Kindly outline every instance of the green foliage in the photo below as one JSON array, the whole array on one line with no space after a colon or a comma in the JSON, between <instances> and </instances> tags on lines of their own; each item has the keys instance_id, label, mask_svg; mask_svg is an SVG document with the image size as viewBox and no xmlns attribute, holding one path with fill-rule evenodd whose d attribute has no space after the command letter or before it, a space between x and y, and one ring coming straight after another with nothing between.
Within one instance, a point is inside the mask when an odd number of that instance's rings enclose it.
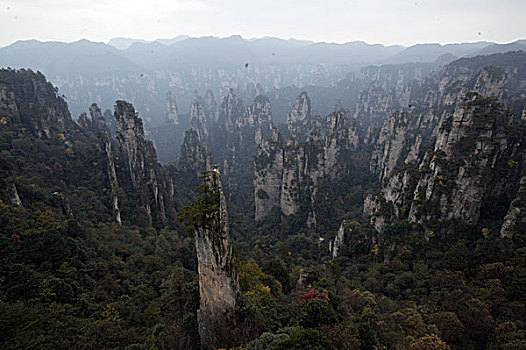
<instances>
[{"instance_id":1,"label":"green foliage","mask_svg":"<svg viewBox=\"0 0 526 350\"><path fill-rule=\"evenodd\" d=\"M330 341L326 338L319 332L315 330L311 329L307 329L297 328L290 334L289 338L285 340L281 340L272 350L331 350L335 348Z\"/></svg>"},{"instance_id":2,"label":"green foliage","mask_svg":"<svg viewBox=\"0 0 526 350\"><path fill-rule=\"evenodd\" d=\"M299 321L300 325L306 328L317 328L323 325L327 325L334 324L337 320L337 315L329 301L325 299L312 299L303 306L301 308L299 316Z\"/></svg>"},{"instance_id":3,"label":"green foliage","mask_svg":"<svg viewBox=\"0 0 526 350\"><path fill-rule=\"evenodd\" d=\"M185 226L186 231L191 234L200 227L207 227L215 222L217 225L219 220L213 220L213 215L218 212L220 203L220 195L217 191L212 191L206 181L207 172L203 172L203 176L201 177L205 183L199 186L198 189L202 194L202 196L182 208L178 217L178 220L182 222Z\"/></svg>"}]
</instances>

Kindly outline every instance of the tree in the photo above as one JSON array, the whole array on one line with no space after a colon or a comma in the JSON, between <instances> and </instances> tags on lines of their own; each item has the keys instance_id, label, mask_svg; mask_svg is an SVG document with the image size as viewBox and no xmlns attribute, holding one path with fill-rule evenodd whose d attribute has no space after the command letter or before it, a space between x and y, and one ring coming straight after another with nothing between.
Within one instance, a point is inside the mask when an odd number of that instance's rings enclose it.
<instances>
[{"instance_id":1,"label":"tree","mask_svg":"<svg viewBox=\"0 0 526 350\"><path fill-rule=\"evenodd\" d=\"M275 346L274 350L336 350L332 343L319 332L315 330L311 329L306 329L298 328L294 331L293 331L288 339L281 341Z\"/></svg>"}]
</instances>

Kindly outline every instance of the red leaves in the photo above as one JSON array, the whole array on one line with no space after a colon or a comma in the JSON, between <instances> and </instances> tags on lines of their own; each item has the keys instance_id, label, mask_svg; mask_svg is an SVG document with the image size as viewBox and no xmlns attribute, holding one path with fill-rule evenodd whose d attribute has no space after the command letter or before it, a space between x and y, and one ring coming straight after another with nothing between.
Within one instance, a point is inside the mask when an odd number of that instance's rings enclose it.
<instances>
[{"instance_id":1,"label":"red leaves","mask_svg":"<svg viewBox=\"0 0 526 350\"><path fill-rule=\"evenodd\" d=\"M297 295L297 299L296 301L297 305L302 306L306 304L309 301L313 299L325 299L328 301L330 300L327 292L321 292L313 288L301 295L298 291Z\"/></svg>"}]
</instances>

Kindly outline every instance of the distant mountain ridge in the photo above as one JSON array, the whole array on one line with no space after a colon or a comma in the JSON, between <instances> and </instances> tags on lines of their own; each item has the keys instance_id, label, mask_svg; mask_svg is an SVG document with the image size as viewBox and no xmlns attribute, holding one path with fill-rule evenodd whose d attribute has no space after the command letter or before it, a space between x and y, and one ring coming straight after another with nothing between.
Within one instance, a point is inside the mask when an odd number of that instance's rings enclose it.
<instances>
[{"instance_id":1,"label":"distant mountain ridge","mask_svg":"<svg viewBox=\"0 0 526 350\"><path fill-rule=\"evenodd\" d=\"M396 45L369 44L362 41L353 41L341 44L266 37L246 40L236 34L226 38L210 37L192 37L181 35L171 39L160 39L152 41L127 38L113 38L106 44L82 40L70 43L56 42L42 42L35 40L18 41L0 49L0 66L29 67L45 71L48 75L57 71L77 71L114 69L118 70L137 69L136 65L144 69L179 68L201 66L215 66L248 64L275 64L324 63L361 65L378 64L396 64L412 62L432 62L444 55L448 54L457 57L465 57L483 54L503 53L509 51L526 50L526 45L520 40L506 44L499 44L484 41L471 43L445 44L418 44L407 47Z\"/></svg>"},{"instance_id":2,"label":"distant mountain ridge","mask_svg":"<svg viewBox=\"0 0 526 350\"><path fill-rule=\"evenodd\" d=\"M226 38L210 37L191 38L187 36L151 41L126 38L114 38L108 44L81 40L73 43L55 42L42 42L35 40L20 41L0 49L0 67L29 68L39 71L46 75L66 99L73 116L79 116L92 102L96 102L104 109L109 108L116 99L132 100L145 121L146 128L163 125L167 117L167 94L176 99L179 110L188 111L195 97L209 90L221 99L227 95L230 88L248 101L254 98L253 90L257 86L268 94L270 100L275 101L272 108L277 120L283 119L298 90L321 90L325 92L313 94L313 98L319 99L323 96L335 97L334 89L343 80L355 87L352 76L365 67L389 64L421 63L435 67L440 66L459 58L491 53L521 50L526 47L523 40L504 45L486 42L441 45L437 44L421 44L405 47L397 45L387 46L356 41L341 44L269 37L246 39L235 35ZM323 97L328 101L325 105L316 102L317 113L327 114L336 101ZM338 91L338 94L356 95L356 91Z\"/></svg>"}]
</instances>

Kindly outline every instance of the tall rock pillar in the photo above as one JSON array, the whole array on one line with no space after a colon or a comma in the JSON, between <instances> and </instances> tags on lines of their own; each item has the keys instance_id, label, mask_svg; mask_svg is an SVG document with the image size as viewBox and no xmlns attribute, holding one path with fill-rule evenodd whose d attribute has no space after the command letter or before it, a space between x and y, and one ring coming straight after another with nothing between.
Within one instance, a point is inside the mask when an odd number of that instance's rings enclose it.
<instances>
[{"instance_id":1,"label":"tall rock pillar","mask_svg":"<svg viewBox=\"0 0 526 350\"><path fill-rule=\"evenodd\" d=\"M218 167L204 173L205 189L205 198L207 198L208 208L203 214L199 224L195 225L195 240L198 263L200 299L200 307L198 314L199 333L201 340L201 349L208 350L230 347L233 342L233 332L235 328L235 311L236 301L239 291L238 275L234 265L232 243L229 233L228 216L225 198L222 188L221 175Z\"/></svg>"}]
</instances>

